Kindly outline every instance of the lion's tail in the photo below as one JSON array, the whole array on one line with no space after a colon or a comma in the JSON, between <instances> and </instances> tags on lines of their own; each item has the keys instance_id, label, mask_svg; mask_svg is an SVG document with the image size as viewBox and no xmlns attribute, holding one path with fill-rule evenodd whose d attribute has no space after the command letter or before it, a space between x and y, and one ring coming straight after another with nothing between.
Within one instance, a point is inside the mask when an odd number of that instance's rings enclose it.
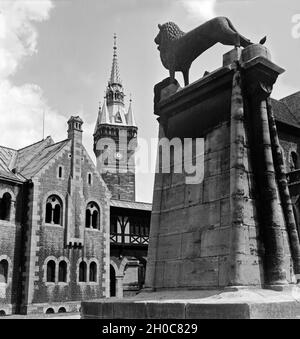
<instances>
[{"instance_id":1,"label":"lion's tail","mask_svg":"<svg viewBox=\"0 0 300 339\"><path fill-rule=\"evenodd\" d=\"M245 47L249 47L247 46L254 44L251 41L242 35L240 34L239 33L232 23L230 19L226 18L229 26L233 31L239 35L239 40L240 40L239 42L241 46L245 48Z\"/></svg>"},{"instance_id":2,"label":"lion's tail","mask_svg":"<svg viewBox=\"0 0 300 339\"><path fill-rule=\"evenodd\" d=\"M231 29L238 34L239 34L240 44L243 48L248 47L248 46L253 44L250 40L238 33L238 32L230 20L227 17L228 24ZM267 39L266 35L265 37L260 40L259 44L264 45Z\"/></svg>"}]
</instances>

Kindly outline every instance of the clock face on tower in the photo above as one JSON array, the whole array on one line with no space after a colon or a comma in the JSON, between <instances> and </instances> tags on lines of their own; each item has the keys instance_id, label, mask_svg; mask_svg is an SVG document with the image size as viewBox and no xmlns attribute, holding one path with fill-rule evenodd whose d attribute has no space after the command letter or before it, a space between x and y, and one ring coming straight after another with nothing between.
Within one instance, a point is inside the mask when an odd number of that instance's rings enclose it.
<instances>
[{"instance_id":1,"label":"clock face on tower","mask_svg":"<svg viewBox=\"0 0 300 339\"><path fill-rule=\"evenodd\" d=\"M123 156L121 152L116 152L114 156L116 160L122 160L123 158Z\"/></svg>"}]
</instances>

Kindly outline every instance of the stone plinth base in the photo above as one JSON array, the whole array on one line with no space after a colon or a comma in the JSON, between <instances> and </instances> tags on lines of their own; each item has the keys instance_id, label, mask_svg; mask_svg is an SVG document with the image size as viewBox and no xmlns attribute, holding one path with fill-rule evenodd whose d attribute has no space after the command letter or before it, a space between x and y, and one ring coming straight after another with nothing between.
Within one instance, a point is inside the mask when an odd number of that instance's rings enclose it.
<instances>
[{"instance_id":1,"label":"stone plinth base","mask_svg":"<svg viewBox=\"0 0 300 339\"><path fill-rule=\"evenodd\" d=\"M287 290L279 292L265 289L245 289L229 291L176 291L144 293L134 298L118 300L113 298L87 302L82 303L81 317L84 319L274 319L272 318L282 319L286 318L291 319L297 318L300 314L300 289L297 287L293 287Z\"/></svg>"}]
</instances>

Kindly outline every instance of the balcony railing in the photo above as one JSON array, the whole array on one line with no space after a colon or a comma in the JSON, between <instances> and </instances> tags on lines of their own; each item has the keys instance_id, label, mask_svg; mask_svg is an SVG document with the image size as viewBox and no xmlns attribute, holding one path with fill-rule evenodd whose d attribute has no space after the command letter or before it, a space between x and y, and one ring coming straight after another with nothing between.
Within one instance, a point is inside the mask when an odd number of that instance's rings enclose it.
<instances>
[{"instance_id":1,"label":"balcony railing","mask_svg":"<svg viewBox=\"0 0 300 339\"><path fill-rule=\"evenodd\" d=\"M111 243L120 244L140 245L148 245L149 243L149 236L141 235L128 234L118 233L111 233L110 237L111 241Z\"/></svg>"},{"instance_id":2,"label":"balcony railing","mask_svg":"<svg viewBox=\"0 0 300 339\"><path fill-rule=\"evenodd\" d=\"M287 173L287 178L289 186L290 185L300 183L300 170L297 170Z\"/></svg>"}]
</instances>

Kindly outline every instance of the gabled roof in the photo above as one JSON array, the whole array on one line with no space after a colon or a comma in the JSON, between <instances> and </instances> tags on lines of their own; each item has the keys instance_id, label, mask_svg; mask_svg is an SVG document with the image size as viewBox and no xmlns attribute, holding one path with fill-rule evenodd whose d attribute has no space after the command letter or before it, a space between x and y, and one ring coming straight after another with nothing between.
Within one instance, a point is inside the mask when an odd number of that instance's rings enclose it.
<instances>
[{"instance_id":1,"label":"gabled roof","mask_svg":"<svg viewBox=\"0 0 300 339\"><path fill-rule=\"evenodd\" d=\"M14 168L14 164L17 156L17 152L16 150L5 147L0 146L0 177L11 180L16 181L24 181L25 179L18 175L14 173L13 173L12 169Z\"/></svg>"},{"instance_id":2,"label":"gabled roof","mask_svg":"<svg viewBox=\"0 0 300 339\"><path fill-rule=\"evenodd\" d=\"M280 100L282 102L288 107L290 111L293 115L297 121L300 121L300 91L295 93Z\"/></svg>"},{"instance_id":3,"label":"gabled roof","mask_svg":"<svg viewBox=\"0 0 300 339\"><path fill-rule=\"evenodd\" d=\"M28 146L19 150L10 149L5 147L0 147L0 177L11 180L24 182L30 179L60 151L69 141L69 139L63 141L55 144L54 143L51 137L47 137L47 138L38 142Z\"/></svg>"},{"instance_id":4,"label":"gabled roof","mask_svg":"<svg viewBox=\"0 0 300 339\"><path fill-rule=\"evenodd\" d=\"M52 159L52 158L71 140L67 139L65 140L60 142L46 147L36 154L30 162L28 162L26 166L22 169L20 173L25 177L28 179L30 179Z\"/></svg>"},{"instance_id":5,"label":"gabled roof","mask_svg":"<svg viewBox=\"0 0 300 339\"><path fill-rule=\"evenodd\" d=\"M300 128L300 123L291 111L289 107L281 100L280 101L273 99L271 99L272 106L274 111L275 119L280 122L285 124L299 128Z\"/></svg>"},{"instance_id":6,"label":"gabled roof","mask_svg":"<svg viewBox=\"0 0 300 339\"><path fill-rule=\"evenodd\" d=\"M22 171L23 168L39 153L46 147L52 144L54 144L54 142L52 138L48 136L47 138L28 146L17 151L17 158L15 166L16 167L18 171Z\"/></svg>"}]
</instances>

